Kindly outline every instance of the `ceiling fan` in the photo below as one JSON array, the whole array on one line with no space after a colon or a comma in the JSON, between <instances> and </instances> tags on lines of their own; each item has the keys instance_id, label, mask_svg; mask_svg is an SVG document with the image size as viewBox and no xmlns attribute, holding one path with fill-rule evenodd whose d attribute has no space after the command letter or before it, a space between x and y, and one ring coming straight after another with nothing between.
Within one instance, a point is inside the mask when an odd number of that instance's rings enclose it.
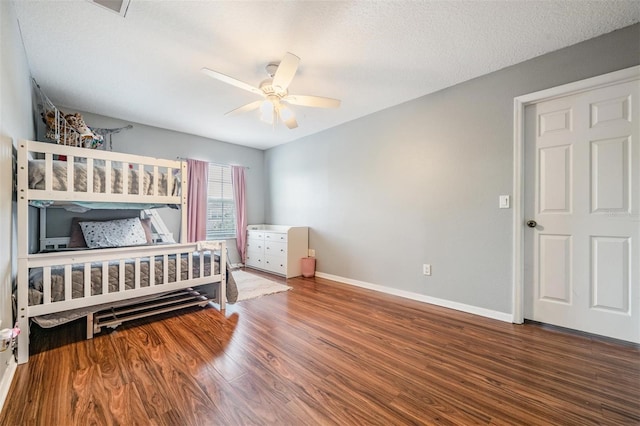
<instances>
[{"instance_id":1,"label":"ceiling fan","mask_svg":"<svg viewBox=\"0 0 640 426\"><path fill-rule=\"evenodd\" d=\"M289 129L297 128L298 124L292 110L286 104L324 108L339 108L341 101L336 99L307 95L292 95L288 93L288 88L298 68L300 58L291 53L286 53L281 62L270 63L265 67L269 78L261 82L259 88L221 73L207 68L202 68L202 72L221 81L262 96L265 99L255 101L228 112L224 115L233 115L257 109L261 111L261 120L273 125L280 119Z\"/></svg>"}]
</instances>

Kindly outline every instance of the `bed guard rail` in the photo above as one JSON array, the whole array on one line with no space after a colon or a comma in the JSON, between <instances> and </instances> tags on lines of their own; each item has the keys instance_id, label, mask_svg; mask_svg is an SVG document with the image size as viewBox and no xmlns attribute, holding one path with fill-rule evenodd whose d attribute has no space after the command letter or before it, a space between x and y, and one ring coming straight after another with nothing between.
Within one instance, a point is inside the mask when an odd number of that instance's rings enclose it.
<instances>
[{"instance_id":1,"label":"bed guard rail","mask_svg":"<svg viewBox=\"0 0 640 426\"><path fill-rule=\"evenodd\" d=\"M107 151L65 146L56 144L22 140L18 145L18 185L19 195L30 200L102 202L121 202L159 204L182 204L181 192L186 201L186 191L179 191L179 187L186 188L186 162ZM44 188L36 189L29 184L30 177L28 173L29 161L35 158L44 163ZM61 171L62 176L54 177L54 159L66 161L65 170ZM86 183L78 183L76 174L86 175ZM53 186L55 178L61 184L57 187Z\"/></svg>"},{"instance_id":2,"label":"bed guard rail","mask_svg":"<svg viewBox=\"0 0 640 426\"><path fill-rule=\"evenodd\" d=\"M30 272L35 270L41 283L42 303L28 307L28 317L84 307L217 282L226 283L226 241L208 242L208 247L218 247L214 253L219 256L219 271L216 275L212 253L208 250L198 251L196 243L148 246L37 254L18 260L27 264L19 265L19 299L27 297L29 283L33 278ZM220 289L221 308L224 307L225 286ZM24 310L29 300L19 300L19 309ZM143 279L143 268L147 279Z\"/></svg>"}]
</instances>

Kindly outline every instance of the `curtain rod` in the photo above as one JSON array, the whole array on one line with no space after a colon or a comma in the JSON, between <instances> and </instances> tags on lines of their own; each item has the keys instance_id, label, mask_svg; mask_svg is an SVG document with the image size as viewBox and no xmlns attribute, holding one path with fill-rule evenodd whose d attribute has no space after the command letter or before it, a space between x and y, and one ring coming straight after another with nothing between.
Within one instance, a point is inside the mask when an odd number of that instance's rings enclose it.
<instances>
[{"instance_id":1,"label":"curtain rod","mask_svg":"<svg viewBox=\"0 0 640 426\"><path fill-rule=\"evenodd\" d=\"M199 161L204 161L210 164L212 164L220 166L237 166L242 167L248 170L251 169L250 167L238 164L229 164L214 162L209 161L205 160L201 160ZM176 159L181 161L185 161L189 160L189 158L177 156Z\"/></svg>"}]
</instances>

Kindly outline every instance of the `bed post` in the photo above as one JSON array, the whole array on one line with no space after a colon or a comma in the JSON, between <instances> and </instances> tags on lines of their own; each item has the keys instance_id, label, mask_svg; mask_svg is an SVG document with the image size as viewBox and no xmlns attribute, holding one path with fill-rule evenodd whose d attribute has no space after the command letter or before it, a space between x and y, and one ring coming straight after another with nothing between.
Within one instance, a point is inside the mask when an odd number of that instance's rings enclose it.
<instances>
[{"instance_id":1,"label":"bed post","mask_svg":"<svg viewBox=\"0 0 640 426\"><path fill-rule=\"evenodd\" d=\"M17 180L18 184L17 193L17 235L18 263L17 286L17 322L21 332L18 337L17 356L18 364L27 363L29 355L29 327L28 304L28 258L29 228L27 187L28 179L28 141L22 140L18 143Z\"/></svg>"},{"instance_id":2,"label":"bed post","mask_svg":"<svg viewBox=\"0 0 640 426\"><path fill-rule=\"evenodd\" d=\"M181 164L181 208L180 206L181 214L180 241L182 244L187 243L188 226L187 219L187 205L188 183L188 175L187 177L188 170L186 161L182 161Z\"/></svg>"},{"instance_id":3,"label":"bed post","mask_svg":"<svg viewBox=\"0 0 640 426\"><path fill-rule=\"evenodd\" d=\"M47 236L46 226L47 222L46 217L46 208L38 208L39 222L39 231L40 235L39 244L39 251L43 251L47 248L45 243Z\"/></svg>"},{"instance_id":4,"label":"bed post","mask_svg":"<svg viewBox=\"0 0 640 426\"><path fill-rule=\"evenodd\" d=\"M225 311L226 295L227 266L227 258L226 241L222 240L220 243L220 264L219 268L221 278L220 283L220 297L219 295L220 310Z\"/></svg>"}]
</instances>

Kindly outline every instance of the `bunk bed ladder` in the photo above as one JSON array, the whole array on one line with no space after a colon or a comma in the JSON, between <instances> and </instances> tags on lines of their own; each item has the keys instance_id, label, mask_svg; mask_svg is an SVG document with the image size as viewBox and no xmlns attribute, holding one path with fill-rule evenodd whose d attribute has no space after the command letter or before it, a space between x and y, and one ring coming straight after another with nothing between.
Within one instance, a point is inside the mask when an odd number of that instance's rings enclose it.
<instances>
[{"instance_id":1,"label":"bunk bed ladder","mask_svg":"<svg viewBox=\"0 0 640 426\"><path fill-rule=\"evenodd\" d=\"M157 236L157 240L154 242L172 243L176 243L172 233L168 229L160 216L157 211L151 209L143 210L144 215L149 218Z\"/></svg>"}]
</instances>

